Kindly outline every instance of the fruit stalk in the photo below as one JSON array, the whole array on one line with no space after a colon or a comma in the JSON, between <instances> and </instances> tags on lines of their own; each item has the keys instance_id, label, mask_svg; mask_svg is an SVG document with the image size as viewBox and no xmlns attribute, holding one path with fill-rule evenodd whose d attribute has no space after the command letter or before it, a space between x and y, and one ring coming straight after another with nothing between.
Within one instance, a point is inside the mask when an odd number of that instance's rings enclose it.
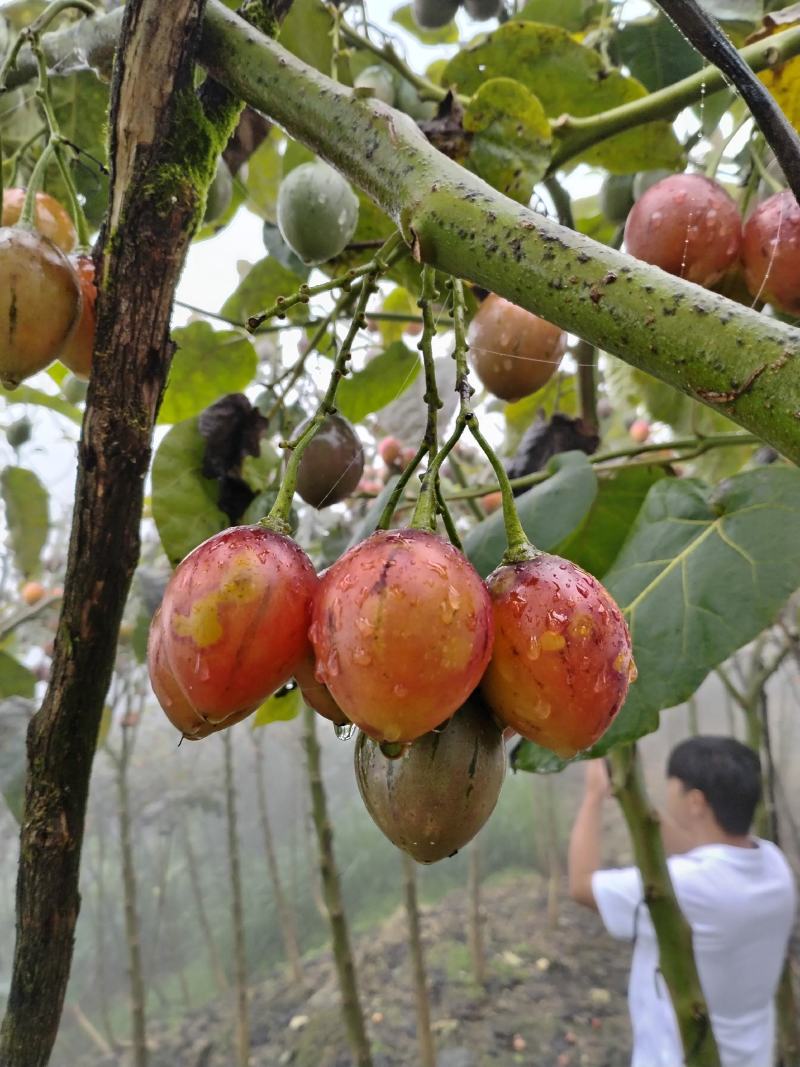
<instances>
[{"instance_id":1,"label":"fruit stalk","mask_svg":"<svg viewBox=\"0 0 800 1067\"><path fill-rule=\"evenodd\" d=\"M411 524L412 528L435 530L437 509L438 464L434 464L438 449L437 417L442 404L438 393L433 356L432 343L436 330L433 314L432 303L438 294L435 288L435 273L432 267L422 266L421 294L418 303L423 319L423 332L417 347L422 354L425 379L424 401L427 407L426 426L422 443L429 457L428 468L423 478L421 489Z\"/></svg>"},{"instance_id":2,"label":"fruit stalk","mask_svg":"<svg viewBox=\"0 0 800 1067\"><path fill-rule=\"evenodd\" d=\"M319 849L319 863L326 909L330 925L333 949L342 1000L342 1011L356 1067L372 1067L372 1058L358 991L355 967L341 892L341 886L333 850L333 834L328 812L320 762L320 749L316 734L316 719L314 710L307 706L303 710L304 729L303 739L306 752L313 821Z\"/></svg>"},{"instance_id":3,"label":"fruit stalk","mask_svg":"<svg viewBox=\"0 0 800 1067\"><path fill-rule=\"evenodd\" d=\"M334 412L336 392L340 381L346 374L353 343L359 331L366 323L365 311L369 298L377 288L377 280L389 267L395 258L405 251L400 234L396 232L387 240L371 262L371 268L364 277L348 332L339 348L326 392L314 415L296 439L287 444L291 454L275 502L262 524L278 533L287 533L289 529L288 518L292 504L300 461L304 450L328 415Z\"/></svg>"},{"instance_id":4,"label":"fruit stalk","mask_svg":"<svg viewBox=\"0 0 800 1067\"><path fill-rule=\"evenodd\" d=\"M670 878L660 831L659 818L646 793L636 745L622 745L611 750L612 788L622 810L631 838L635 861L641 872L644 888L644 897L655 931L658 944L660 969L668 989L676 1015L684 1051L686 1067L719 1067L720 1060L694 958L691 929L681 913Z\"/></svg>"}]
</instances>

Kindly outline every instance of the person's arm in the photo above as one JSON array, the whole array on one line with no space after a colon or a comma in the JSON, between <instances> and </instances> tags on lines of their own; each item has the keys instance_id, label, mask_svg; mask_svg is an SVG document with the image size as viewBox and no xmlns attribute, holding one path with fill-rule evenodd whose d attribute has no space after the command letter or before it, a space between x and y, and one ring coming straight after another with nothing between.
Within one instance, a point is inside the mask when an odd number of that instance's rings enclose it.
<instances>
[{"instance_id":1,"label":"person's arm","mask_svg":"<svg viewBox=\"0 0 800 1067\"><path fill-rule=\"evenodd\" d=\"M570 896L576 901L597 910L597 905L592 888L592 875L600 869L602 856L602 820L604 803L610 788L608 775L604 761L600 759L586 762L584 796L571 831L568 855L568 875Z\"/></svg>"}]
</instances>

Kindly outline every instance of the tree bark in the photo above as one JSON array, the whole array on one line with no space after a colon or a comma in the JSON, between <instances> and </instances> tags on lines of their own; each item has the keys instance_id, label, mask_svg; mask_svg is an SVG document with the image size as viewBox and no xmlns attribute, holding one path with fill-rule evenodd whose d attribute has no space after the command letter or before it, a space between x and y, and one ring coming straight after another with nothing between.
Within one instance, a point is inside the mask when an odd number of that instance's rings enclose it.
<instances>
[{"instance_id":1,"label":"tree bark","mask_svg":"<svg viewBox=\"0 0 800 1067\"><path fill-rule=\"evenodd\" d=\"M659 819L646 794L635 745L623 745L610 752L613 788L629 829L636 863L641 872L644 888L644 898L655 930L659 951L659 965L673 1004L683 1046L686 1067L720 1067L720 1060L694 958L691 929L680 910L671 882L659 826Z\"/></svg>"},{"instance_id":2,"label":"tree bark","mask_svg":"<svg viewBox=\"0 0 800 1067\"><path fill-rule=\"evenodd\" d=\"M222 995L228 991L228 982L222 965L218 948L205 906L201 885L201 874L192 842L189 821L185 818L183 829L183 843L187 861L187 868L197 916L207 947L211 968L218 990Z\"/></svg>"},{"instance_id":3,"label":"tree bark","mask_svg":"<svg viewBox=\"0 0 800 1067\"><path fill-rule=\"evenodd\" d=\"M235 967L237 1067L248 1067L250 1054L250 1033L247 979L247 969L244 926L244 907L237 822L236 793L233 765L233 756L231 735L229 731L223 731L225 773L225 785L227 830Z\"/></svg>"},{"instance_id":4,"label":"tree bark","mask_svg":"<svg viewBox=\"0 0 800 1067\"><path fill-rule=\"evenodd\" d=\"M289 902L285 894L275 851L268 811L263 766L263 750L261 744L262 731L255 731L250 735L254 745L255 771L259 816L269 877L277 910L286 957L290 967L294 983L300 988L303 984L303 971L298 942L294 908Z\"/></svg>"},{"instance_id":5,"label":"tree bark","mask_svg":"<svg viewBox=\"0 0 800 1067\"><path fill-rule=\"evenodd\" d=\"M478 840L474 840L468 850L468 936L474 981L482 989L486 983L486 963L483 936L480 896L481 875L480 868L480 850Z\"/></svg>"},{"instance_id":6,"label":"tree bark","mask_svg":"<svg viewBox=\"0 0 800 1067\"><path fill-rule=\"evenodd\" d=\"M28 769L17 888L17 932L11 988L0 1037L1 1067L46 1067L55 1038L69 974L80 901L78 879L89 780L102 709L114 662L119 623L137 559L144 481L149 466L153 427L172 353L169 330L173 294L217 159L231 131L238 110L229 104L215 115L202 114L193 90L193 60L203 8L202 0L173 0L167 20L160 0L129 0L125 7L112 93L110 154L112 177L110 209L97 259L98 315L94 361L78 455L79 462L65 589L47 694L28 731Z\"/></svg>"},{"instance_id":7,"label":"tree bark","mask_svg":"<svg viewBox=\"0 0 800 1067\"><path fill-rule=\"evenodd\" d=\"M350 944L348 927L343 906L340 881L333 848L333 834L327 811L327 805L320 763L320 751L315 728L316 713L308 707L304 707L304 742L306 751L313 820L319 849L319 861L324 895L342 1001L342 1012L352 1053L356 1067L372 1067L371 1052L358 992L355 966Z\"/></svg>"},{"instance_id":8,"label":"tree bark","mask_svg":"<svg viewBox=\"0 0 800 1067\"><path fill-rule=\"evenodd\" d=\"M416 864L412 857L402 851L403 879L405 903L409 929L409 945L416 1010L416 1024L421 1067L436 1067L436 1052L430 1022L430 1007L416 887Z\"/></svg>"}]
</instances>

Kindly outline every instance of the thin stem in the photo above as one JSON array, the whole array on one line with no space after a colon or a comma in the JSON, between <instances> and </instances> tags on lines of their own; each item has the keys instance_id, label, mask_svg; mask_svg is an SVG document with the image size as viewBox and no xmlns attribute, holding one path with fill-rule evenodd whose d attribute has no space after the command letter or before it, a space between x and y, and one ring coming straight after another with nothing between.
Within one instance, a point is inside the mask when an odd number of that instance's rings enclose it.
<instances>
[{"instance_id":1,"label":"thin stem","mask_svg":"<svg viewBox=\"0 0 800 1067\"><path fill-rule=\"evenodd\" d=\"M431 459L424 477L419 497L412 521L412 528L435 530L437 509L436 494L438 467L434 467L433 460L438 451L438 437L437 426L438 412L442 406L436 381L432 345L436 330L433 314L432 304L438 294L435 288L435 273L432 267L425 265L422 270L421 296L418 302L423 318L423 334L417 346L422 354L426 387L423 399L427 406L427 419L423 442Z\"/></svg>"},{"instance_id":2,"label":"thin stem","mask_svg":"<svg viewBox=\"0 0 800 1067\"><path fill-rule=\"evenodd\" d=\"M441 491L441 486L437 477L435 484L436 503L437 513L441 515L449 539L453 545L461 551L463 551L463 546L452 515L445 499Z\"/></svg>"},{"instance_id":3,"label":"thin stem","mask_svg":"<svg viewBox=\"0 0 800 1067\"><path fill-rule=\"evenodd\" d=\"M23 226L34 229L36 194L41 188L46 170L55 151L55 143L50 140L37 161L29 179L19 223Z\"/></svg>"},{"instance_id":4,"label":"thin stem","mask_svg":"<svg viewBox=\"0 0 800 1067\"><path fill-rule=\"evenodd\" d=\"M402 248L402 236L396 231L385 243L372 262L372 268L363 281L349 329L336 357L327 390L313 417L295 440L287 444L291 454L274 504L263 524L279 532L285 532L288 528L288 517L292 504L298 470L303 451L329 414L333 412L337 388L341 380L346 374L352 345L360 329L366 325L366 306L370 296L377 289L377 278L390 267L392 255Z\"/></svg>"},{"instance_id":5,"label":"thin stem","mask_svg":"<svg viewBox=\"0 0 800 1067\"><path fill-rule=\"evenodd\" d=\"M448 91L425 78L419 75L408 66L389 43L379 46L360 34L343 21L340 28L342 36L355 45L371 52L378 58L396 70L402 77L416 88L422 99L430 99L438 102L444 99Z\"/></svg>"},{"instance_id":6,"label":"thin stem","mask_svg":"<svg viewBox=\"0 0 800 1067\"><path fill-rule=\"evenodd\" d=\"M392 518L408 482L424 457L428 452L427 444L423 440L416 453L400 475L379 519L376 529L385 530L389 528Z\"/></svg>"},{"instance_id":7,"label":"thin stem","mask_svg":"<svg viewBox=\"0 0 800 1067\"><path fill-rule=\"evenodd\" d=\"M23 29L13 44L6 57L0 70L0 94L6 91L6 83L8 74L14 69L20 51L25 43L37 41L39 36L46 31L50 24L65 11L71 8L81 11L87 15L93 15L97 13L93 5L86 0L53 0L37 18L27 27Z\"/></svg>"}]
</instances>

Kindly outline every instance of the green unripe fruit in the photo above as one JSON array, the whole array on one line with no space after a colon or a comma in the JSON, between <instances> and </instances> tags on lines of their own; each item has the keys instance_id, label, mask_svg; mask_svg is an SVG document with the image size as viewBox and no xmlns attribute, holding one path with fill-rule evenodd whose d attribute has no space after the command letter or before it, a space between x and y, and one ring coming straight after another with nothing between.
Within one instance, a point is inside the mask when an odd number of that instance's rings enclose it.
<instances>
[{"instance_id":1,"label":"green unripe fruit","mask_svg":"<svg viewBox=\"0 0 800 1067\"><path fill-rule=\"evenodd\" d=\"M358 199L345 179L324 162L317 161L300 165L290 172L281 184L277 201L277 223L284 240L303 262L310 264L324 263L342 252L355 233L359 211Z\"/></svg>"},{"instance_id":2,"label":"green unripe fruit","mask_svg":"<svg viewBox=\"0 0 800 1067\"><path fill-rule=\"evenodd\" d=\"M354 88L367 88L371 90L371 95L389 105L394 107L396 95L394 78L389 70L379 65L375 65L367 68L358 75L354 83Z\"/></svg>"},{"instance_id":3,"label":"green unripe fruit","mask_svg":"<svg viewBox=\"0 0 800 1067\"><path fill-rule=\"evenodd\" d=\"M6 436L9 444L14 448L18 448L24 444L30 439L32 430L32 425L30 421L26 416L16 421L6 428Z\"/></svg>"},{"instance_id":4,"label":"green unripe fruit","mask_svg":"<svg viewBox=\"0 0 800 1067\"><path fill-rule=\"evenodd\" d=\"M224 160L221 156L217 162L216 172L208 191L203 221L207 223L213 222L221 217L227 210L231 203L233 192L233 181L231 173Z\"/></svg>"},{"instance_id":5,"label":"green unripe fruit","mask_svg":"<svg viewBox=\"0 0 800 1067\"><path fill-rule=\"evenodd\" d=\"M82 403L85 399L88 389L88 382L82 380L71 374L66 376L61 385L61 389L64 396L70 403L75 404Z\"/></svg>"},{"instance_id":6,"label":"green unripe fruit","mask_svg":"<svg viewBox=\"0 0 800 1067\"><path fill-rule=\"evenodd\" d=\"M465 9L471 18L478 21L486 20L497 16L501 6L500 0L464 0L464 5Z\"/></svg>"},{"instance_id":7,"label":"green unripe fruit","mask_svg":"<svg viewBox=\"0 0 800 1067\"><path fill-rule=\"evenodd\" d=\"M603 214L609 221L620 224L625 221L634 202L632 189L633 175L619 175L609 174L604 180L600 189L599 200L601 210Z\"/></svg>"},{"instance_id":8,"label":"green unripe fruit","mask_svg":"<svg viewBox=\"0 0 800 1067\"><path fill-rule=\"evenodd\" d=\"M396 107L417 121L426 121L431 119L436 115L437 105L434 101L422 100L413 85L404 78L398 78L396 97Z\"/></svg>"},{"instance_id":9,"label":"green unripe fruit","mask_svg":"<svg viewBox=\"0 0 800 1067\"><path fill-rule=\"evenodd\" d=\"M656 184L663 179L672 175L675 172L662 168L652 170L642 171L636 174L633 180L633 185L632 189L634 201L639 200L644 193L652 186Z\"/></svg>"},{"instance_id":10,"label":"green unripe fruit","mask_svg":"<svg viewBox=\"0 0 800 1067\"><path fill-rule=\"evenodd\" d=\"M413 14L418 26L425 29L436 29L446 25L454 18L459 6L459 0L413 0Z\"/></svg>"}]
</instances>

